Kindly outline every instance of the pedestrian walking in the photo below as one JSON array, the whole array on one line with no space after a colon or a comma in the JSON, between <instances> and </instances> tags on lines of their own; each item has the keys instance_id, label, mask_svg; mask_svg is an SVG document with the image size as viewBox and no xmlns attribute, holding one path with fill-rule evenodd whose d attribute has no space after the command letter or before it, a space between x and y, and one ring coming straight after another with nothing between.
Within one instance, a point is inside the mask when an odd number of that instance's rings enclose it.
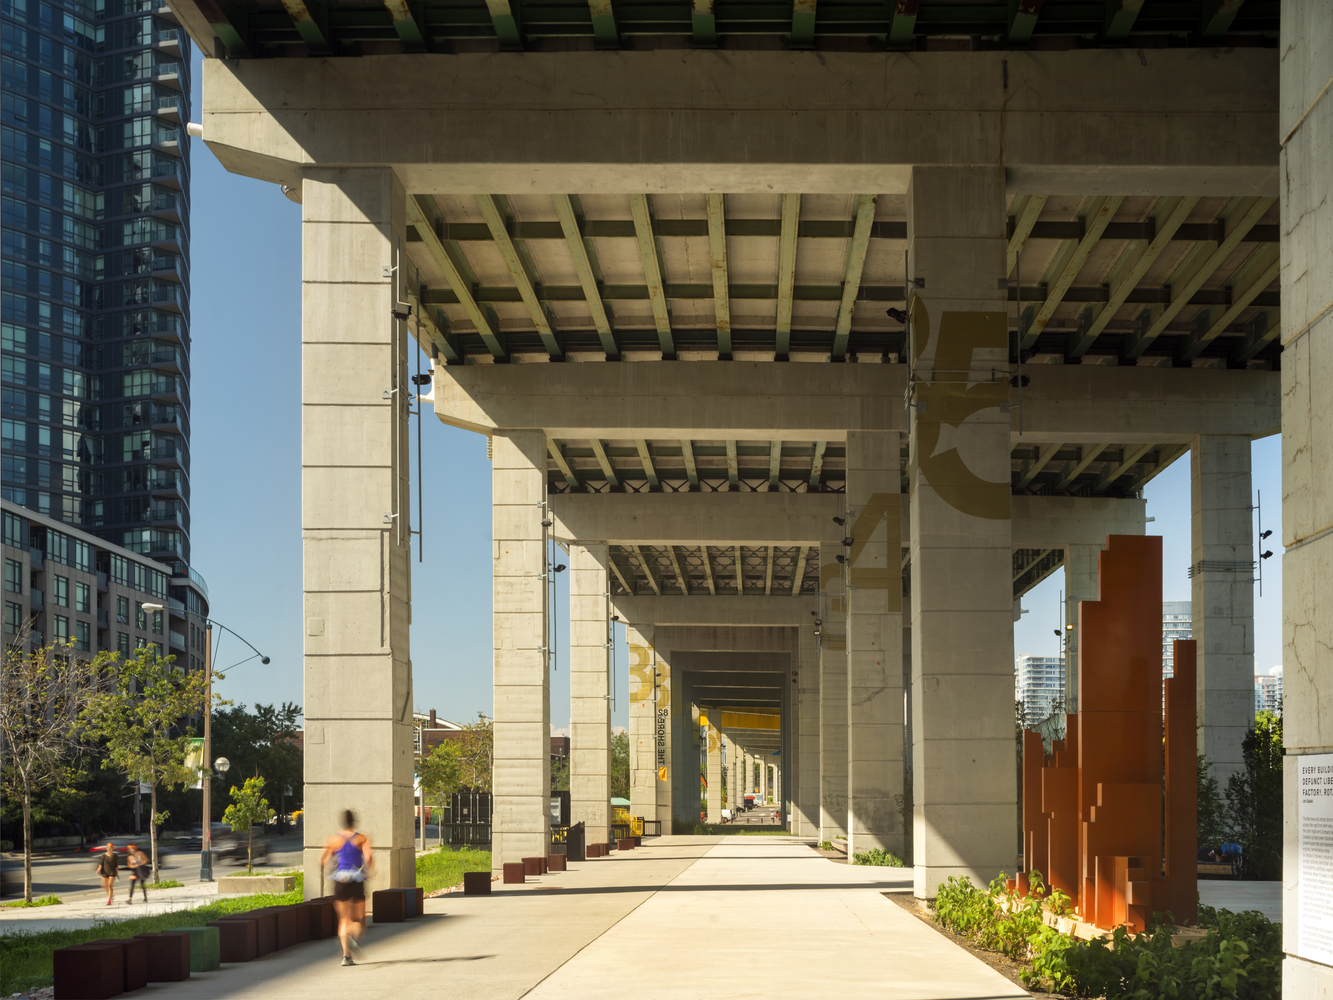
<instances>
[{"instance_id":1,"label":"pedestrian walking","mask_svg":"<svg viewBox=\"0 0 1333 1000\"><path fill-rule=\"evenodd\" d=\"M150 873L148 856L134 844L128 845L127 864L130 873L129 878L129 891L128 902L132 904L136 885L141 888L144 902L147 902L146 886Z\"/></svg>"},{"instance_id":2,"label":"pedestrian walking","mask_svg":"<svg viewBox=\"0 0 1333 1000\"><path fill-rule=\"evenodd\" d=\"M106 906L110 906L113 902L114 884L118 876L119 860L115 853L113 843L107 842L105 852L99 856L97 870L102 880L103 887L107 894Z\"/></svg>"},{"instance_id":3,"label":"pedestrian walking","mask_svg":"<svg viewBox=\"0 0 1333 1000\"><path fill-rule=\"evenodd\" d=\"M365 929L365 885L372 868L372 846L368 837L355 829L355 814L347 809L344 813L344 829L328 839L321 860L321 870L332 861L334 869L333 875L335 908L339 918L338 934L342 949L342 966L354 966L350 949L357 947Z\"/></svg>"}]
</instances>

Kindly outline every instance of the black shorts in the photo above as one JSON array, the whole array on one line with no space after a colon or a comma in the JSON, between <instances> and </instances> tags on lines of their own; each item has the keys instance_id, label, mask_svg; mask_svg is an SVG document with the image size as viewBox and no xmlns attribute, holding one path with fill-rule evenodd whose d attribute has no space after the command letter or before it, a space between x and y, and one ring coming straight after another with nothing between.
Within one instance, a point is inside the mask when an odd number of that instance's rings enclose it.
<instances>
[{"instance_id":1,"label":"black shorts","mask_svg":"<svg viewBox=\"0 0 1333 1000\"><path fill-rule=\"evenodd\" d=\"M365 901L365 882L357 881L342 882L334 881L334 894L335 901Z\"/></svg>"}]
</instances>

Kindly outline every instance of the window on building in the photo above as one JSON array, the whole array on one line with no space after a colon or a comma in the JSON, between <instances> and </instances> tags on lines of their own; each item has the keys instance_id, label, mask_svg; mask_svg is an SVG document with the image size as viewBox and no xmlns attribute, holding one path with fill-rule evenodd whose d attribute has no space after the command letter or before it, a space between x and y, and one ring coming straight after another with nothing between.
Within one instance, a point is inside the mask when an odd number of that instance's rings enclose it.
<instances>
[{"instance_id":1,"label":"window on building","mask_svg":"<svg viewBox=\"0 0 1333 1000\"><path fill-rule=\"evenodd\" d=\"M87 583L79 582L75 582L75 610L86 613L90 612L90 588Z\"/></svg>"},{"instance_id":2,"label":"window on building","mask_svg":"<svg viewBox=\"0 0 1333 1000\"><path fill-rule=\"evenodd\" d=\"M14 593L23 593L22 564L18 560L6 559L5 564L5 589Z\"/></svg>"},{"instance_id":3,"label":"window on building","mask_svg":"<svg viewBox=\"0 0 1333 1000\"><path fill-rule=\"evenodd\" d=\"M69 640L71 636L68 617L58 615L54 617L54 630L55 642L63 643Z\"/></svg>"},{"instance_id":4,"label":"window on building","mask_svg":"<svg viewBox=\"0 0 1333 1000\"><path fill-rule=\"evenodd\" d=\"M153 611L153 619L152 630L155 634L162 635L163 631L164 611Z\"/></svg>"},{"instance_id":5,"label":"window on building","mask_svg":"<svg viewBox=\"0 0 1333 1000\"><path fill-rule=\"evenodd\" d=\"M136 627L142 630L147 630L148 626L147 621L147 612L145 611L141 602L135 602L136 616Z\"/></svg>"},{"instance_id":6,"label":"window on building","mask_svg":"<svg viewBox=\"0 0 1333 1000\"><path fill-rule=\"evenodd\" d=\"M90 622L76 620L74 633L75 645L77 649L86 651L90 650Z\"/></svg>"},{"instance_id":7,"label":"window on building","mask_svg":"<svg viewBox=\"0 0 1333 1000\"><path fill-rule=\"evenodd\" d=\"M129 602L128 598L122 596L117 598L117 622L120 624L129 624Z\"/></svg>"},{"instance_id":8,"label":"window on building","mask_svg":"<svg viewBox=\"0 0 1333 1000\"><path fill-rule=\"evenodd\" d=\"M5 633L11 635L18 635L22 624L23 610L20 604L12 602L6 602L5 609Z\"/></svg>"},{"instance_id":9,"label":"window on building","mask_svg":"<svg viewBox=\"0 0 1333 1000\"><path fill-rule=\"evenodd\" d=\"M53 582L51 599L53 604L63 607L69 607L69 578L58 575L53 575Z\"/></svg>"},{"instance_id":10,"label":"window on building","mask_svg":"<svg viewBox=\"0 0 1333 1000\"><path fill-rule=\"evenodd\" d=\"M130 652L130 638L127 633L117 632L117 649L123 657L128 657Z\"/></svg>"}]
</instances>

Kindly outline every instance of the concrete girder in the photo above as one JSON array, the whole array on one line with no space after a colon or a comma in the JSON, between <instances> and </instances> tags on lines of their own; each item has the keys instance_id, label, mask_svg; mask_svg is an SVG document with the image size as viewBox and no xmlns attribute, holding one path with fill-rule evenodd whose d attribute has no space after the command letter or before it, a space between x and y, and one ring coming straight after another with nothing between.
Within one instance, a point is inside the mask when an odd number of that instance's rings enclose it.
<instances>
[{"instance_id":1,"label":"concrete girder","mask_svg":"<svg viewBox=\"0 0 1333 1000\"><path fill-rule=\"evenodd\" d=\"M681 652L717 654L719 658L673 662L673 669L711 670L758 669L773 669L773 661L762 659L770 654L780 653L784 656L797 650L796 618L793 614L778 626L740 626L694 624L670 626L655 624L658 647L671 649L674 657ZM723 654L744 654L737 666L730 666ZM744 657L757 656L759 666L744 661Z\"/></svg>"},{"instance_id":2,"label":"concrete girder","mask_svg":"<svg viewBox=\"0 0 1333 1000\"><path fill-rule=\"evenodd\" d=\"M1009 193L1106 195L1172 194L1277 195L1279 178L1271 141L1278 132L1278 54L1269 48L1179 49L1142 59L1136 50L891 53L872 61L858 53L829 51L812 61L803 52L675 50L612 53L555 52L382 55L351 59L204 60L204 139L229 171L299 188L301 172L311 165L393 164L408 193L529 192L555 194L607 191L734 193L784 191L905 194L913 165L1001 163ZM504 0L490 0L497 25L513 16ZM211 51L212 33L196 41ZM1008 88L995 86L1007 70Z\"/></svg>"},{"instance_id":3,"label":"concrete girder","mask_svg":"<svg viewBox=\"0 0 1333 1000\"><path fill-rule=\"evenodd\" d=\"M624 621L653 623L659 628L672 626L793 627L809 625L813 620L810 612L818 612L819 603L816 594L796 598L724 595L705 600L674 595L658 596L628 595L614 595L611 602Z\"/></svg>"},{"instance_id":4,"label":"concrete girder","mask_svg":"<svg viewBox=\"0 0 1333 1000\"><path fill-rule=\"evenodd\" d=\"M1049 290L1045 300L1034 308L1035 314L1030 325L1023 326L1022 347L1026 349L1032 347L1063 300L1064 296L1091 254L1102 234L1124 200L1122 196L1116 196L1089 199L1086 205L1085 232L1080 240L1066 241L1066 247L1058 254L1049 278Z\"/></svg>"},{"instance_id":5,"label":"concrete girder","mask_svg":"<svg viewBox=\"0 0 1333 1000\"><path fill-rule=\"evenodd\" d=\"M643 363L609 365L472 365L435 367L430 393L423 397L443 423L489 435L500 429L543 428L549 437L582 439L620 437L701 440L845 441L848 430L907 430L907 414L902 404L908 373L906 365L828 365L734 361L679 364ZM1202 431L1263 437L1280 428L1279 373L1263 371L1048 365L1029 365L1024 370L1031 380L1021 391L1023 440L1032 443L1178 443ZM1019 388L1010 389L1012 439L1016 444L1020 430Z\"/></svg>"},{"instance_id":6,"label":"concrete girder","mask_svg":"<svg viewBox=\"0 0 1333 1000\"><path fill-rule=\"evenodd\" d=\"M840 512L840 494L775 493L678 493L554 494L549 497L553 538L563 541L597 540L632 546L729 546L812 545L840 543L844 531L832 521ZM1015 495L1011 497L1013 548L1043 548L1066 544L1096 544L1108 534L1141 533L1146 502L1136 498L1073 497ZM910 503L905 496L901 502L901 538L908 531Z\"/></svg>"},{"instance_id":7,"label":"concrete girder","mask_svg":"<svg viewBox=\"0 0 1333 1000\"><path fill-rule=\"evenodd\" d=\"M572 198L566 194L552 195L554 207L589 309L607 359L614 360L619 357L619 349L612 330L608 311L601 297L597 276L599 270L595 265L595 251L582 235L579 226L579 216L575 209Z\"/></svg>"},{"instance_id":8,"label":"concrete girder","mask_svg":"<svg viewBox=\"0 0 1333 1000\"><path fill-rule=\"evenodd\" d=\"M789 352L795 278L797 241L801 194L783 194L782 199L779 245L778 294L775 330L776 334L775 361L786 361ZM802 0L797 0L798 9ZM814 0L810 0L812 10Z\"/></svg>"}]
</instances>

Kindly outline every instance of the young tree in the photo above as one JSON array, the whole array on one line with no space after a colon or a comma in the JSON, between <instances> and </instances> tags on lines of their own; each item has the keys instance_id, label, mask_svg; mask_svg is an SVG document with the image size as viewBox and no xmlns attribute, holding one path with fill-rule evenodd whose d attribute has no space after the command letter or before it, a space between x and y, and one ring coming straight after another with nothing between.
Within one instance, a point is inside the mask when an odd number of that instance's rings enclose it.
<instances>
[{"instance_id":1,"label":"young tree","mask_svg":"<svg viewBox=\"0 0 1333 1000\"><path fill-rule=\"evenodd\" d=\"M150 845L154 881L159 877L157 828L168 816L158 811L158 787L192 784L198 776L185 763L193 734L182 726L204 709L208 682L205 671L187 671L174 663L174 657L160 657L153 647L136 650L136 656L113 669L104 690L94 696L84 714L89 734L103 740L107 751L103 766L124 772L130 780L148 782L151 790Z\"/></svg>"},{"instance_id":2,"label":"young tree","mask_svg":"<svg viewBox=\"0 0 1333 1000\"><path fill-rule=\"evenodd\" d=\"M8 796L22 801L24 853L24 901L32 902L32 800L35 792L66 783L72 774L72 763L80 751L80 720L93 692L92 677L115 658L111 653L99 653L92 662L80 658L69 643L51 645L28 652L21 645L5 647L0 691L0 742L4 748L3 766L0 770L0 785Z\"/></svg>"},{"instance_id":3,"label":"young tree","mask_svg":"<svg viewBox=\"0 0 1333 1000\"><path fill-rule=\"evenodd\" d=\"M489 791L491 787L493 764L493 723L479 711L477 722L463 726L463 736L460 742L460 763L463 781L468 787L478 790Z\"/></svg>"},{"instance_id":4,"label":"young tree","mask_svg":"<svg viewBox=\"0 0 1333 1000\"><path fill-rule=\"evenodd\" d=\"M421 790L423 807L428 801L432 801L441 809L447 805L450 795L462 785L462 770L459 745L451 740L445 740L417 762L416 770ZM442 838L442 824L437 824ZM426 822L423 808L422 823Z\"/></svg>"},{"instance_id":5,"label":"young tree","mask_svg":"<svg viewBox=\"0 0 1333 1000\"><path fill-rule=\"evenodd\" d=\"M230 793L234 803L227 807L222 820L235 831L244 828L247 833L247 873L253 873L252 853L253 847L253 825L266 823L276 815L262 794L265 782L261 775L246 780L241 788L232 787Z\"/></svg>"},{"instance_id":6,"label":"young tree","mask_svg":"<svg viewBox=\"0 0 1333 1000\"><path fill-rule=\"evenodd\" d=\"M265 778L265 794L275 801L283 798L286 787L294 789L292 797L282 802L285 811L300 807L303 776L303 754L295 739L302 713L301 705L286 702L278 706L255 703L251 712L241 705L215 711L212 720L212 747L214 754L228 757L232 766L227 775L213 775L213 799L215 816L219 819L231 788L239 786L249 777L262 774Z\"/></svg>"},{"instance_id":7,"label":"young tree","mask_svg":"<svg viewBox=\"0 0 1333 1000\"><path fill-rule=\"evenodd\" d=\"M1227 803L1235 839L1245 847L1249 857L1250 877L1265 880L1279 880L1282 874L1283 830L1282 794L1284 753L1282 719L1271 712L1263 711L1257 714L1254 728L1248 732L1242 743L1243 770L1230 775L1226 792Z\"/></svg>"},{"instance_id":8,"label":"young tree","mask_svg":"<svg viewBox=\"0 0 1333 1000\"><path fill-rule=\"evenodd\" d=\"M629 738L627 732L621 731L613 734L611 738L610 783L610 793L612 797L629 798Z\"/></svg>"}]
</instances>

